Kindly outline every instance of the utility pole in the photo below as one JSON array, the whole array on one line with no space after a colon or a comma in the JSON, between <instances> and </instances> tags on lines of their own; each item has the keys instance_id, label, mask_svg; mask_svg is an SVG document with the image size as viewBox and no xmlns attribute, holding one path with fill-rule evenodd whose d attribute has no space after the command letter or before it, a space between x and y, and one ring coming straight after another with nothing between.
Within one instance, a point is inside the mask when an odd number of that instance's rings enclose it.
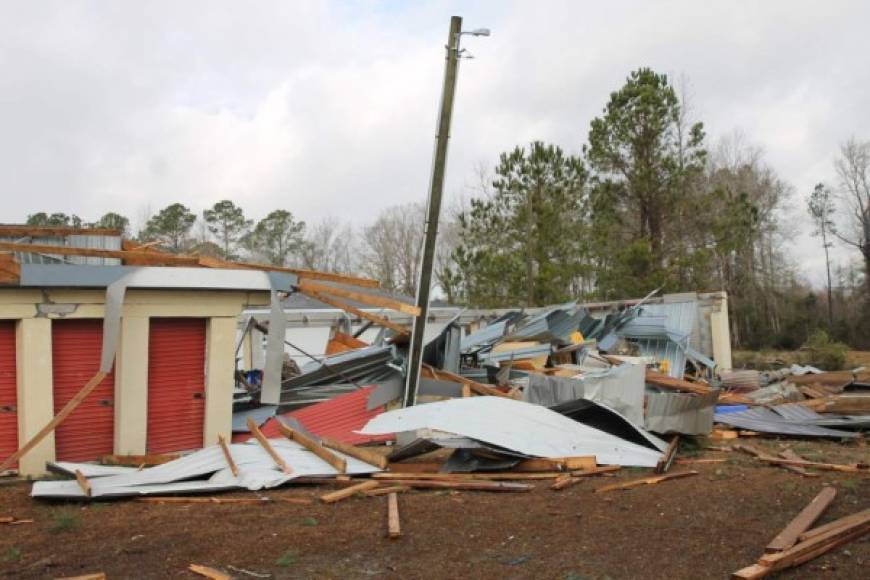
<instances>
[{"instance_id":1,"label":"utility pole","mask_svg":"<svg viewBox=\"0 0 870 580\"><path fill-rule=\"evenodd\" d=\"M442 197L447 155L447 151L459 61L462 18L454 15L451 19L446 50L446 63L436 141L425 226L423 255L418 280L416 303L421 312L414 318L408 361L408 369L403 403L405 407L415 405L421 369L425 328L429 307L433 265Z\"/></svg>"}]
</instances>

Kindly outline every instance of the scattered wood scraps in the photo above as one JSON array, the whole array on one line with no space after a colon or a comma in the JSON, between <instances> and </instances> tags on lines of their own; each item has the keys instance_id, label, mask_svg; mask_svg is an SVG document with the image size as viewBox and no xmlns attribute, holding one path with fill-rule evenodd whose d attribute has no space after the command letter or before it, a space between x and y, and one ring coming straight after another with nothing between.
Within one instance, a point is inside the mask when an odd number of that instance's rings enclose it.
<instances>
[{"instance_id":1,"label":"scattered wood scraps","mask_svg":"<svg viewBox=\"0 0 870 580\"><path fill-rule=\"evenodd\" d=\"M697 475L699 471L690 471L671 473L638 479L625 482L616 483L597 488L594 493L603 493L616 490L630 489L641 486L656 484L664 481Z\"/></svg>"}]
</instances>

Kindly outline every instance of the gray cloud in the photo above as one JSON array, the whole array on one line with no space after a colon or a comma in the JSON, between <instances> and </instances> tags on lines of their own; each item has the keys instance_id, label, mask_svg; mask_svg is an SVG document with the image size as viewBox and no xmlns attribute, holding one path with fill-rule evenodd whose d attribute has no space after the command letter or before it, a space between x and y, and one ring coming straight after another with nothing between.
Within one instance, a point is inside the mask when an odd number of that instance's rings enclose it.
<instances>
[{"instance_id":1,"label":"gray cloud","mask_svg":"<svg viewBox=\"0 0 870 580\"><path fill-rule=\"evenodd\" d=\"M646 65L690 80L695 115L706 123L711 139L738 130L765 151L767 160L794 188L794 249L812 280L819 282L823 260L804 216L804 198L818 180L834 181L832 163L839 143L852 134L870 139L870 69L866 65L870 6L863 2L535 2L423 3L315 2L4 2L0 20L0 187L5 203L4 222L21 221L34 211L67 211L92 219L111 209L141 219L145 212L179 200L198 210L224 197L234 198L256 218L279 206L313 221L332 214L347 220L368 220L387 205L425 199L442 71L444 38L450 14L463 14L468 25L492 27L493 37L465 42L476 58L462 63L447 186L454 195L475 179L476 165L493 163L500 151L538 138L578 152L591 121L631 69Z\"/></svg>"}]
</instances>

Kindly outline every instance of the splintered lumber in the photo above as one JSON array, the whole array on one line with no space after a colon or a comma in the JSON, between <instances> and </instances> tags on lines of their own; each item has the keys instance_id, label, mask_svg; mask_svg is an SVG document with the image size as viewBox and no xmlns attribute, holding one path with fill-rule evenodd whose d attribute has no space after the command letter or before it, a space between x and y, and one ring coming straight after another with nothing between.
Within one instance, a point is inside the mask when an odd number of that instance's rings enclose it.
<instances>
[{"instance_id":1,"label":"splintered lumber","mask_svg":"<svg viewBox=\"0 0 870 580\"><path fill-rule=\"evenodd\" d=\"M393 322L385 318L362 310L344 302L318 292L310 292L302 291L302 293L321 302L340 309L385 328L391 329L401 335L409 335L409 330L405 327Z\"/></svg>"},{"instance_id":2,"label":"splintered lumber","mask_svg":"<svg viewBox=\"0 0 870 580\"><path fill-rule=\"evenodd\" d=\"M100 459L100 463L104 465L134 466L137 467L142 465L149 466L156 466L177 459L182 456L177 453L170 453L168 454L123 455L108 455L104 456Z\"/></svg>"},{"instance_id":3,"label":"splintered lumber","mask_svg":"<svg viewBox=\"0 0 870 580\"><path fill-rule=\"evenodd\" d=\"M836 497L836 489L832 487L825 487L813 499L765 548L765 552L770 553L782 552L796 544L800 535L808 530Z\"/></svg>"},{"instance_id":4,"label":"splintered lumber","mask_svg":"<svg viewBox=\"0 0 870 580\"><path fill-rule=\"evenodd\" d=\"M659 483L663 481L697 475L698 471L688 471L684 472L671 473L624 482L607 485L596 489L594 493L602 493L616 490L629 489L645 485L650 485Z\"/></svg>"},{"instance_id":5,"label":"splintered lumber","mask_svg":"<svg viewBox=\"0 0 870 580\"><path fill-rule=\"evenodd\" d=\"M800 534L798 539L801 543L805 541L834 529L857 522L870 517L870 508L856 513L806 531Z\"/></svg>"},{"instance_id":6,"label":"splintered lumber","mask_svg":"<svg viewBox=\"0 0 870 580\"><path fill-rule=\"evenodd\" d=\"M407 479L405 480L394 480L392 483L414 488L436 488L466 490L513 492L523 492L533 490L533 486L525 484L509 482L470 480L449 481L418 479Z\"/></svg>"},{"instance_id":7,"label":"splintered lumber","mask_svg":"<svg viewBox=\"0 0 870 580\"><path fill-rule=\"evenodd\" d=\"M293 429L289 427L279 420L278 425L280 431L285 437L298 443L313 453L336 469L340 473L345 473L347 467L346 460L336 455L317 442Z\"/></svg>"},{"instance_id":8,"label":"splintered lumber","mask_svg":"<svg viewBox=\"0 0 870 580\"><path fill-rule=\"evenodd\" d=\"M460 383L464 385L468 385L471 390L476 393L482 395L497 396L505 398L513 398L512 396L493 387L479 383L465 377L444 370L438 369L424 363L421 369L421 375L427 378L446 380Z\"/></svg>"},{"instance_id":9,"label":"splintered lumber","mask_svg":"<svg viewBox=\"0 0 870 580\"><path fill-rule=\"evenodd\" d=\"M571 472L571 476L576 477L581 477L597 475L604 474L609 474L613 472L621 470L621 466L617 465L608 465L604 466L598 467L588 470L579 470Z\"/></svg>"},{"instance_id":10,"label":"splintered lumber","mask_svg":"<svg viewBox=\"0 0 870 580\"><path fill-rule=\"evenodd\" d=\"M553 458L536 458L523 460L511 469L514 471L525 472L566 471L581 470L594 470L597 465L597 460L595 456L574 456L576 457Z\"/></svg>"},{"instance_id":11,"label":"splintered lumber","mask_svg":"<svg viewBox=\"0 0 870 580\"><path fill-rule=\"evenodd\" d=\"M356 301L371 306L383 308L387 308L415 316L419 315L420 309L416 306L385 296L366 293L303 278L298 281L298 289L304 293L315 293L323 295L335 296Z\"/></svg>"},{"instance_id":12,"label":"splintered lumber","mask_svg":"<svg viewBox=\"0 0 870 580\"><path fill-rule=\"evenodd\" d=\"M106 580L107 578L106 574L102 572L98 572L96 573L88 574L71 577L66 577L58 578L55 580Z\"/></svg>"},{"instance_id":13,"label":"splintered lumber","mask_svg":"<svg viewBox=\"0 0 870 580\"><path fill-rule=\"evenodd\" d=\"M677 458L674 462L681 465L686 464L686 465L693 464L716 464L723 463L727 461L725 458Z\"/></svg>"},{"instance_id":14,"label":"splintered lumber","mask_svg":"<svg viewBox=\"0 0 870 580\"><path fill-rule=\"evenodd\" d=\"M392 486L381 487L369 490L362 492L362 494L368 497L372 497L390 494L391 493L399 493L409 491L410 487L399 485Z\"/></svg>"},{"instance_id":15,"label":"splintered lumber","mask_svg":"<svg viewBox=\"0 0 870 580\"><path fill-rule=\"evenodd\" d=\"M218 443L222 451L226 461L230 469L233 476L238 477L239 471L237 466L232 456L224 436L219 434L218 437Z\"/></svg>"},{"instance_id":16,"label":"splintered lumber","mask_svg":"<svg viewBox=\"0 0 870 580\"><path fill-rule=\"evenodd\" d=\"M106 377L107 373L100 371L95 374L82 388L42 429L14 453L3 461L0 465L0 472L5 471L18 461L21 457L27 453L37 445L72 413L81 403L102 381Z\"/></svg>"},{"instance_id":17,"label":"splintered lumber","mask_svg":"<svg viewBox=\"0 0 870 580\"><path fill-rule=\"evenodd\" d=\"M536 480L555 479L563 475L565 472L516 473L510 472L488 473L444 473L396 472L383 472L371 474L371 478L381 480L410 479L417 479L451 481L478 480Z\"/></svg>"},{"instance_id":18,"label":"splintered lumber","mask_svg":"<svg viewBox=\"0 0 870 580\"><path fill-rule=\"evenodd\" d=\"M74 473L77 482L79 486L85 495L89 497L92 495L92 491L90 483L81 471L77 469Z\"/></svg>"},{"instance_id":19,"label":"splintered lumber","mask_svg":"<svg viewBox=\"0 0 870 580\"><path fill-rule=\"evenodd\" d=\"M671 440L666 450L656 466L654 472L658 474L666 473L670 468L676 455L679 444L679 436L675 435Z\"/></svg>"},{"instance_id":20,"label":"splintered lumber","mask_svg":"<svg viewBox=\"0 0 870 580\"><path fill-rule=\"evenodd\" d=\"M194 573L212 580L232 580L231 576L210 567L194 564L189 564L189 570Z\"/></svg>"},{"instance_id":21,"label":"splintered lumber","mask_svg":"<svg viewBox=\"0 0 870 580\"><path fill-rule=\"evenodd\" d=\"M815 478L820 477L820 474L811 472L801 467L790 465L781 465L780 467L803 476L806 477ZM790 448L783 451L778 454L780 458L802 461L806 461L805 458L801 457Z\"/></svg>"},{"instance_id":22,"label":"splintered lumber","mask_svg":"<svg viewBox=\"0 0 870 580\"><path fill-rule=\"evenodd\" d=\"M165 504L163 503L182 504L262 504L274 501L267 498L229 498L207 497L187 497L165 496L152 496L148 497L141 497L135 498L138 502Z\"/></svg>"},{"instance_id":23,"label":"splintered lumber","mask_svg":"<svg viewBox=\"0 0 870 580\"><path fill-rule=\"evenodd\" d=\"M378 453L359 447L327 438L322 438L320 444L324 447L335 450L374 466L378 467L381 469L386 469L389 463L386 457Z\"/></svg>"},{"instance_id":24,"label":"splintered lumber","mask_svg":"<svg viewBox=\"0 0 870 580\"><path fill-rule=\"evenodd\" d=\"M661 388L686 392L701 395L705 395L711 393L714 389L710 386L699 383L695 383L682 379L674 378L664 374L648 369L646 373L645 381ZM753 400L739 395L728 393L720 393L719 398L719 402L727 402L739 404L755 404Z\"/></svg>"},{"instance_id":25,"label":"splintered lumber","mask_svg":"<svg viewBox=\"0 0 870 580\"><path fill-rule=\"evenodd\" d=\"M388 508L388 535L390 539L395 539L401 536L401 532L400 525L398 507L398 497L397 493L393 492L388 494L387 502Z\"/></svg>"},{"instance_id":26,"label":"splintered lumber","mask_svg":"<svg viewBox=\"0 0 870 580\"><path fill-rule=\"evenodd\" d=\"M367 480L357 484L353 485L337 491L328 493L320 497L320 500L325 503L334 503L354 495L357 493L376 488L381 484L377 481L373 480Z\"/></svg>"},{"instance_id":27,"label":"splintered lumber","mask_svg":"<svg viewBox=\"0 0 870 580\"><path fill-rule=\"evenodd\" d=\"M733 578L750 579L761 578L771 573L799 565L811 560L841 545L870 533L870 514L862 518L854 519L846 524L831 528L826 532L796 544L792 547L781 552L763 555L756 564L734 573Z\"/></svg>"},{"instance_id":28,"label":"splintered lumber","mask_svg":"<svg viewBox=\"0 0 870 580\"><path fill-rule=\"evenodd\" d=\"M807 467L816 469L834 471L852 473L866 473L870 474L870 468L865 464L860 463L850 464L836 464L824 463L800 460L785 459L763 455L757 458L762 461L776 465L786 465L802 467Z\"/></svg>"},{"instance_id":29,"label":"splintered lumber","mask_svg":"<svg viewBox=\"0 0 870 580\"><path fill-rule=\"evenodd\" d=\"M561 490L571 486L582 481L580 477L574 477L569 474L564 474L555 480L555 481L551 486L551 490Z\"/></svg>"},{"instance_id":30,"label":"splintered lumber","mask_svg":"<svg viewBox=\"0 0 870 580\"><path fill-rule=\"evenodd\" d=\"M268 440L260 430L253 418L249 417L247 420L247 425L252 434L261 446L270 456L281 469L284 473L291 474L292 470L278 453L274 449Z\"/></svg>"}]
</instances>

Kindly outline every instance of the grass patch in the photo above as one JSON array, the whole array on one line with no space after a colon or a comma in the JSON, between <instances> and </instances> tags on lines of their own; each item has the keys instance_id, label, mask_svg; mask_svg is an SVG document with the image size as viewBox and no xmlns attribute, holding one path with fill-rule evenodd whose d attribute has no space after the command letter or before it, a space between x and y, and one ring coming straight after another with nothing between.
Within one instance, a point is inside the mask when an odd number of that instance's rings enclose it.
<instances>
[{"instance_id":1,"label":"grass patch","mask_svg":"<svg viewBox=\"0 0 870 580\"><path fill-rule=\"evenodd\" d=\"M60 533L70 531L78 528L81 523L80 517L76 514L68 512L60 512L52 514L52 523L49 529L50 532L55 533Z\"/></svg>"},{"instance_id":2,"label":"grass patch","mask_svg":"<svg viewBox=\"0 0 870 580\"><path fill-rule=\"evenodd\" d=\"M282 567L288 567L296 563L297 559L297 553L294 551L288 551L283 554L275 561L275 565Z\"/></svg>"},{"instance_id":3,"label":"grass patch","mask_svg":"<svg viewBox=\"0 0 870 580\"><path fill-rule=\"evenodd\" d=\"M844 479L839 482L839 486L845 489L853 491L859 488L861 484L860 480L854 479Z\"/></svg>"},{"instance_id":4,"label":"grass patch","mask_svg":"<svg viewBox=\"0 0 870 580\"><path fill-rule=\"evenodd\" d=\"M316 526L320 523L319 522L316 518L311 517L307 517L302 521L302 525L307 526Z\"/></svg>"},{"instance_id":5,"label":"grass patch","mask_svg":"<svg viewBox=\"0 0 870 580\"><path fill-rule=\"evenodd\" d=\"M16 562L20 560L22 556L21 552L18 548L10 547L4 551L2 555L2 561L7 562Z\"/></svg>"}]
</instances>

